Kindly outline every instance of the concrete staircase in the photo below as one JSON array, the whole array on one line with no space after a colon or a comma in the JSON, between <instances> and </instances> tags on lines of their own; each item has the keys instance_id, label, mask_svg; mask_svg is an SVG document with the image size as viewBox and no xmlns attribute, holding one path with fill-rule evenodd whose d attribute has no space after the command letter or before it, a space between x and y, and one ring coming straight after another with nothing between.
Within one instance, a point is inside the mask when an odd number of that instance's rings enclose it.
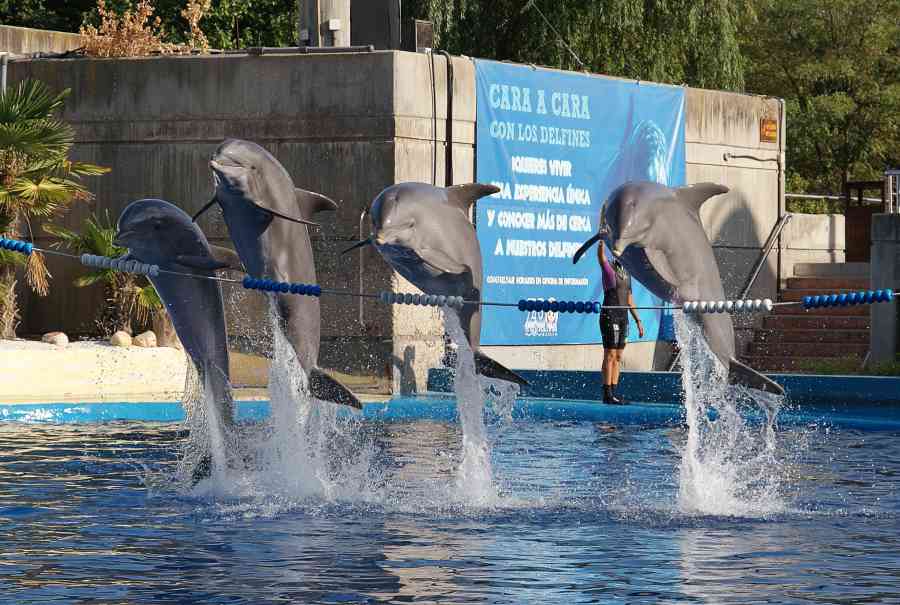
<instances>
[{"instance_id":1,"label":"concrete staircase","mask_svg":"<svg viewBox=\"0 0 900 605\"><path fill-rule=\"evenodd\" d=\"M804 365L843 359L861 363L869 348L869 334L870 318L868 305L858 305L807 310L799 306L777 307L774 312L764 318L762 328L756 330L743 360L759 371L805 372ZM869 263L850 263L830 264L804 263L795 265L793 278L788 278L787 287L781 294L780 301L800 301L804 296L865 290L869 288Z\"/></svg>"}]
</instances>

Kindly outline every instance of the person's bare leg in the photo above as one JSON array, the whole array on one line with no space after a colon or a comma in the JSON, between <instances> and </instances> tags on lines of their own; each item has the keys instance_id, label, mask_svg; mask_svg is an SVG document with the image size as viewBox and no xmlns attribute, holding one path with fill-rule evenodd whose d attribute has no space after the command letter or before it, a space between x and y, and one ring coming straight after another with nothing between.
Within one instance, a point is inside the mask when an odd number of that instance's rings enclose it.
<instances>
[{"instance_id":1,"label":"person's bare leg","mask_svg":"<svg viewBox=\"0 0 900 605\"><path fill-rule=\"evenodd\" d=\"M625 403L625 400L622 399L617 392L617 387L618 387L620 371L624 350L625 349L618 349L614 352L616 353L615 370L611 387L613 397L617 403Z\"/></svg>"}]
</instances>

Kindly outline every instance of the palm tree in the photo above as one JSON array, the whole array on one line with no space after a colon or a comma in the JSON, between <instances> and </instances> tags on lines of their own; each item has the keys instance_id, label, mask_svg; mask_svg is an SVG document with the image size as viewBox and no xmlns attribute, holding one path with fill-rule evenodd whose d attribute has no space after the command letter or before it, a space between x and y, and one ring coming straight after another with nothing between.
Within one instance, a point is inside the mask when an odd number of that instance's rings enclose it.
<instances>
[{"instance_id":1,"label":"palm tree","mask_svg":"<svg viewBox=\"0 0 900 605\"><path fill-rule=\"evenodd\" d=\"M52 220L74 202L89 200L91 195L81 182L81 177L106 173L108 169L86 163L69 161L68 156L73 143L73 129L54 115L62 108L69 89L54 95L46 84L35 80L25 80L14 87L0 92L0 236L32 239L31 220ZM17 267L24 265L26 269L26 280L33 290L42 296L48 294L49 276L42 255L35 253L26 258L14 253L0 251L0 338L13 338L19 313L15 293Z\"/></svg>"},{"instance_id":2,"label":"palm tree","mask_svg":"<svg viewBox=\"0 0 900 605\"><path fill-rule=\"evenodd\" d=\"M99 310L95 323L106 337L119 329L132 333L132 323L144 327L160 314L164 312L161 300L153 285L144 277L108 269L99 269L77 278L73 282L76 287L84 287L102 283L106 290L107 307ZM78 233L56 225L45 225L44 230L58 238L53 247L65 246L72 252L78 254L85 253L109 257L119 257L128 251L113 243L117 231L107 211L101 216L93 215L84 221L82 231Z\"/></svg>"}]
</instances>

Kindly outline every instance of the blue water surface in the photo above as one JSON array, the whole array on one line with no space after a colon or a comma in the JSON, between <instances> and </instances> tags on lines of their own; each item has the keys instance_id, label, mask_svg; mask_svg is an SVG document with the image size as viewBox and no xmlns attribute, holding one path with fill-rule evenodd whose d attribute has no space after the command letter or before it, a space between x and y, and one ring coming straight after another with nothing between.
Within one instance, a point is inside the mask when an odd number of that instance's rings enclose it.
<instances>
[{"instance_id":1,"label":"blue water surface","mask_svg":"<svg viewBox=\"0 0 900 605\"><path fill-rule=\"evenodd\" d=\"M519 402L512 423L491 420L492 459L500 500L488 505L460 503L452 494L461 438L452 399L367 404L357 436L369 443L374 480L358 494L293 496L283 491L223 497L193 493L161 481L175 468L185 434L171 410L155 421L86 419L92 406L5 406L0 424L0 603L847 603L900 601L900 431L881 409L786 410L776 432L781 506L755 515L707 515L683 510L679 504L679 468L686 435L677 406L616 407L574 402ZM256 423L267 414L264 401L242 407L245 423Z\"/></svg>"}]
</instances>

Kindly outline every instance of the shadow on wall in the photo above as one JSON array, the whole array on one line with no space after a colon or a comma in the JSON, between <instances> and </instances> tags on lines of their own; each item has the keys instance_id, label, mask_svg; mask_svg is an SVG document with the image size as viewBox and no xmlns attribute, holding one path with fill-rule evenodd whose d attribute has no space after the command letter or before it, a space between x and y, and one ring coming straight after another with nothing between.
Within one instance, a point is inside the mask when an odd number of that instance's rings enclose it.
<instances>
[{"instance_id":1,"label":"shadow on wall","mask_svg":"<svg viewBox=\"0 0 900 605\"><path fill-rule=\"evenodd\" d=\"M760 212L754 213L746 194L741 188L733 187L729 193L707 203L702 210L701 219L710 238L719 268L726 299L738 299L751 276L770 231L777 220L777 212L771 224L761 225ZM751 298L769 298L776 300L778 251L773 249L746 297ZM732 316L735 330L736 355L742 355L753 336L753 330L762 325L762 314L740 314Z\"/></svg>"},{"instance_id":2,"label":"shadow on wall","mask_svg":"<svg viewBox=\"0 0 900 605\"><path fill-rule=\"evenodd\" d=\"M399 374L399 380L395 379L395 383L399 381L400 394L405 396L408 395L414 395L418 393L417 381L414 367L416 357L415 348L411 345L407 345L404 350L402 359L392 355L393 370L395 375Z\"/></svg>"}]
</instances>

